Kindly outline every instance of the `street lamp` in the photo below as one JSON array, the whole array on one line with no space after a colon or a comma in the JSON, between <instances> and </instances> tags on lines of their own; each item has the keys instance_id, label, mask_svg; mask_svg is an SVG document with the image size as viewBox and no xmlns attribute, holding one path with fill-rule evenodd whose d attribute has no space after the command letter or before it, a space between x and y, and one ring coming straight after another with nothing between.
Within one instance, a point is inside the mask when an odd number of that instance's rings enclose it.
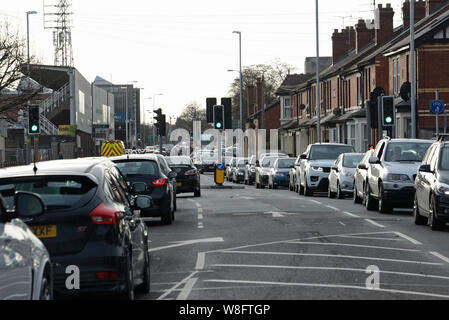
<instances>
[{"instance_id":1,"label":"street lamp","mask_svg":"<svg viewBox=\"0 0 449 320\"><path fill-rule=\"evenodd\" d=\"M240 120L239 127L244 130L243 125L243 86L242 63L242 56L241 37L242 39L241 31L233 31L233 34L238 34L239 36L239 62L240 66L239 70L240 76Z\"/></svg>"},{"instance_id":2,"label":"street lamp","mask_svg":"<svg viewBox=\"0 0 449 320\"><path fill-rule=\"evenodd\" d=\"M146 113L147 111L145 105L145 100L150 100L154 99L151 97L147 97L149 98L144 98L143 110L143 114L144 130L144 141L143 139L145 146L146 146L148 142L147 139L147 130Z\"/></svg>"},{"instance_id":3,"label":"street lamp","mask_svg":"<svg viewBox=\"0 0 449 320\"><path fill-rule=\"evenodd\" d=\"M28 81L28 85L31 86L30 77L30 44L29 37L30 39L29 33L30 35L29 28L29 15L36 14L38 13L35 11L28 11L26 12L27 22L27 61ZM26 151L26 155L27 159L26 162L28 162L29 156L28 148L29 146L28 142L28 137L26 132L26 128L24 130L25 138L24 136L25 141ZM34 143L35 147L34 148L35 155L37 156L37 151L36 151L38 147L35 141ZM28 98L28 104L30 104L30 100ZM25 122L24 124L24 128L26 127Z\"/></svg>"}]
</instances>

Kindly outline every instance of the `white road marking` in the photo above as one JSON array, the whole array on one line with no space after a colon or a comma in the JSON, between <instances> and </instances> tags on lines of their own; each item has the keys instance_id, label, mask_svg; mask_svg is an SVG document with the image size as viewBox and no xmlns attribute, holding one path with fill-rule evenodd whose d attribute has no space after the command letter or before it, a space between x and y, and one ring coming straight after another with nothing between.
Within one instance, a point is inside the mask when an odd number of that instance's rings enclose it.
<instances>
[{"instance_id":1,"label":"white road marking","mask_svg":"<svg viewBox=\"0 0 449 320\"><path fill-rule=\"evenodd\" d=\"M203 213L203 209L202 208L198 208L198 211L199 213Z\"/></svg>"},{"instance_id":2,"label":"white road marking","mask_svg":"<svg viewBox=\"0 0 449 320\"><path fill-rule=\"evenodd\" d=\"M359 272L366 273L366 269L349 268L329 267L323 267L301 266L291 266L269 265L251 265L229 264L214 264L210 267L239 268L256 268L265 269L263 268L272 269L281 269L304 270L317 270L340 271L344 271ZM398 275L418 277L427 278L441 279L445 280L449 280L449 276L432 275L424 274L410 273L391 271L379 270L380 273Z\"/></svg>"},{"instance_id":3,"label":"white road marking","mask_svg":"<svg viewBox=\"0 0 449 320\"><path fill-rule=\"evenodd\" d=\"M367 291L376 292L385 292L410 295L426 296L440 298L448 299L449 295L445 295L422 292L411 291L388 289L377 289L375 290L367 289L366 286L361 287L359 286L342 285L334 284L324 284L302 283L273 282L261 281L232 280L218 280L213 279L211 280L204 280L204 282L223 283L251 284L255 284L277 286L292 286L311 287L332 288L351 289Z\"/></svg>"},{"instance_id":4,"label":"white road marking","mask_svg":"<svg viewBox=\"0 0 449 320\"><path fill-rule=\"evenodd\" d=\"M412 249L407 249L391 247L372 246L364 245L351 244L333 243L313 242L290 242L288 243L295 244L317 245L330 246L336 246L366 248L374 249L387 250L405 251L409 252L420 252L420 250Z\"/></svg>"},{"instance_id":5,"label":"white road marking","mask_svg":"<svg viewBox=\"0 0 449 320\"><path fill-rule=\"evenodd\" d=\"M349 212L344 211L343 213L349 216L356 218L360 218L360 216L354 214Z\"/></svg>"},{"instance_id":6,"label":"white road marking","mask_svg":"<svg viewBox=\"0 0 449 320\"><path fill-rule=\"evenodd\" d=\"M342 226L346 226L347 225L342 222L340 220L339 222Z\"/></svg>"},{"instance_id":7,"label":"white road marking","mask_svg":"<svg viewBox=\"0 0 449 320\"><path fill-rule=\"evenodd\" d=\"M203 220L204 217L203 214L199 213L198 216L198 220Z\"/></svg>"},{"instance_id":8,"label":"white road marking","mask_svg":"<svg viewBox=\"0 0 449 320\"><path fill-rule=\"evenodd\" d=\"M376 240L394 241L401 241L401 239L387 238L372 237L354 236L337 236L343 238L359 239Z\"/></svg>"},{"instance_id":9,"label":"white road marking","mask_svg":"<svg viewBox=\"0 0 449 320\"><path fill-rule=\"evenodd\" d=\"M329 205L326 205L326 207L332 210L336 211L340 211L340 209Z\"/></svg>"},{"instance_id":10,"label":"white road marking","mask_svg":"<svg viewBox=\"0 0 449 320\"><path fill-rule=\"evenodd\" d=\"M309 201L319 205L323 205L324 204L320 202L315 200L309 200Z\"/></svg>"},{"instance_id":11,"label":"white road marking","mask_svg":"<svg viewBox=\"0 0 449 320\"><path fill-rule=\"evenodd\" d=\"M201 222L199 222L198 225L198 229L203 229L204 227L203 223Z\"/></svg>"},{"instance_id":12,"label":"white road marking","mask_svg":"<svg viewBox=\"0 0 449 320\"><path fill-rule=\"evenodd\" d=\"M184 287L181 291L177 298L177 300L187 300L188 296L189 296L191 291L192 291L193 287L196 283L198 279L199 278L190 278L186 283Z\"/></svg>"},{"instance_id":13,"label":"white road marking","mask_svg":"<svg viewBox=\"0 0 449 320\"><path fill-rule=\"evenodd\" d=\"M170 294L180 286L188 281L195 276L198 272L199 271L196 271L192 273L187 277L185 278L175 285L166 291L165 292L165 293L158 298L157 299L157 300L161 300L168 296Z\"/></svg>"},{"instance_id":14,"label":"white road marking","mask_svg":"<svg viewBox=\"0 0 449 320\"><path fill-rule=\"evenodd\" d=\"M198 202L194 202L197 207L200 208L201 206Z\"/></svg>"},{"instance_id":15,"label":"white road marking","mask_svg":"<svg viewBox=\"0 0 449 320\"><path fill-rule=\"evenodd\" d=\"M203 243L222 242L224 242L223 238L219 237L221 238L210 238L206 239L190 240L175 242L174 243L174 244L161 247L153 248L152 248L147 251L152 252L159 251L172 248L183 246L196 244Z\"/></svg>"},{"instance_id":16,"label":"white road marking","mask_svg":"<svg viewBox=\"0 0 449 320\"><path fill-rule=\"evenodd\" d=\"M435 251L431 252L429 252L433 255L439 258L449 264L449 258L446 257L442 255L437 252L433 252Z\"/></svg>"},{"instance_id":17,"label":"white road marking","mask_svg":"<svg viewBox=\"0 0 449 320\"><path fill-rule=\"evenodd\" d=\"M299 253L277 252L266 252L244 251L218 251L222 253L235 254L244 254L251 255L249 254L268 255L274 255L297 256L308 256L317 257L340 258L353 259L368 260L383 261L403 263L417 264L428 265L442 265L441 263L437 263L421 261L417 261L393 259L384 258L376 257L356 256L344 255L320 254L306 253Z\"/></svg>"},{"instance_id":18,"label":"white road marking","mask_svg":"<svg viewBox=\"0 0 449 320\"><path fill-rule=\"evenodd\" d=\"M203 252L199 253L198 252L196 265L195 269L198 270L203 270L205 265L205 253Z\"/></svg>"},{"instance_id":19,"label":"white road marking","mask_svg":"<svg viewBox=\"0 0 449 320\"><path fill-rule=\"evenodd\" d=\"M395 232L395 234L411 242L416 245L422 245L422 243L404 234L399 232Z\"/></svg>"},{"instance_id":20,"label":"white road marking","mask_svg":"<svg viewBox=\"0 0 449 320\"><path fill-rule=\"evenodd\" d=\"M385 226L374 221L370 219L363 219L366 221L370 223L375 226L382 228L386 228Z\"/></svg>"}]
</instances>

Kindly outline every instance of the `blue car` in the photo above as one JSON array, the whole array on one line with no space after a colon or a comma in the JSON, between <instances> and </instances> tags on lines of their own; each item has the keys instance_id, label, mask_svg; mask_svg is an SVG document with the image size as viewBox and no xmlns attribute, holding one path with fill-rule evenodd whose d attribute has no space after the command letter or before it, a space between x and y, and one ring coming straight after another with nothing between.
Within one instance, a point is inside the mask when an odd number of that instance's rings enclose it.
<instances>
[{"instance_id":1,"label":"blue car","mask_svg":"<svg viewBox=\"0 0 449 320\"><path fill-rule=\"evenodd\" d=\"M288 187L290 182L290 170L294 167L296 159L294 158L278 158L271 169L268 174L268 185L269 189L276 189L280 186Z\"/></svg>"}]
</instances>

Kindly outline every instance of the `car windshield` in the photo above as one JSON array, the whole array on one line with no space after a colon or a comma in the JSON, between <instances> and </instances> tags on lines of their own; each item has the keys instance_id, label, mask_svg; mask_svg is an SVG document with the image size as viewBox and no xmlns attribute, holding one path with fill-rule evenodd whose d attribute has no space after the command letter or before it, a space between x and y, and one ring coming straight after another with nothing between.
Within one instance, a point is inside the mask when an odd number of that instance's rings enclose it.
<instances>
[{"instance_id":1,"label":"car windshield","mask_svg":"<svg viewBox=\"0 0 449 320\"><path fill-rule=\"evenodd\" d=\"M446 147L442 150L440 164L440 169L444 171L449 171L449 148Z\"/></svg>"},{"instance_id":2,"label":"car windshield","mask_svg":"<svg viewBox=\"0 0 449 320\"><path fill-rule=\"evenodd\" d=\"M75 208L79 208L85 205L92 199L96 192L97 186L93 181L85 177L56 177L46 176L44 177L36 177L9 179L4 179L0 181L0 193L3 197L8 208L13 209L14 203L14 196L15 192L31 192L40 195L44 203L49 211L54 210L68 209Z\"/></svg>"},{"instance_id":3,"label":"car windshield","mask_svg":"<svg viewBox=\"0 0 449 320\"><path fill-rule=\"evenodd\" d=\"M279 159L277 163L277 168L282 169L286 169L295 167L294 166L294 162L295 164L296 159Z\"/></svg>"},{"instance_id":4,"label":"car windshield","mask_svg":"<svg viewBox=\"0 0 449 320\"><path fill-rule=\"evenodd\" d=\"M357 167L364 156L363 154L353 154L355 155L350 154L344 156L343 165L343 167L348 168L357 168Z\"/></svg>"},{"instance_id":5,"label":"car windshield","mask_svg":"<svg viewBox=\"0 0 449 320\"><path fill-rule=\"evenodd\" d=\"M248 160L240 160L238 163L238 168L242 169L245 168L246 164L248 164Z\"/></svg>"},{"instance_id":6,"label":"car windshield","mask_svg":"<svg viewBox=\"0 0 449 320\"><path fill-rule=\"evenodd\" d=\"M189 166L191 165L191 161L190 158L186 157L166 157L167 161L170 166Z\"/></svg>"},{"instance_id":7,"label":"car windshield","mask_svg":"<svg viewBox=\"0 0 449 320\"><path fill-rule=\"evenodd\" d=\"M426 154L428 149L432 143L414 142L393 142L388 144L386 151L385 158L385 162L421 162Z\"/></svg>"},{"instance_id":8,"label":"car windshield","mask_svg":"<svg viewBox=\"0 0 449 320\"><path fill-rule=\"evenodd\" d=\"M273 166L275 162L278 158L274 157L267 157L263 159L262 163L262 167L264 168L268 168Z\"/></svg>"},{"instance_id":9,"label":"car windshield","mask_svg":"<svg viewBox=\"0 0 449 320\"><path fill-rule=\"evenodd\" d=\"M312 147L310 155L310 160L336 160L341 154L346 153L351 153L355 152L355 151L354 147L350 146L327 145L316 145Z\"/></svg>"},{"instance_id":10,"label":"car windshield","mask_svg":"<svg viewBox=\"0 0 449 320\"><path fill-rule=\"evenodd\" d=\"M125 178L142 176L147 175L155 176L158 173L157 164L155 161L125 161L121 162L116 163L117 166L125 177Z\"/></svg>"}]
</instances>

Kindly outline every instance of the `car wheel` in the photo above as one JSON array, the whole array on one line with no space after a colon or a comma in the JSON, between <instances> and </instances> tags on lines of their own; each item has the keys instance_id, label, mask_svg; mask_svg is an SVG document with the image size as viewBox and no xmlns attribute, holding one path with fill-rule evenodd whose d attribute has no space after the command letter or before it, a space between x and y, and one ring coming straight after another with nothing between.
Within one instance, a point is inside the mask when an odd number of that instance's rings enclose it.
<instances>
[{"instance_id":1,"label":"car wheel","mask_svg":"<svg viewBox=\"0 0 449 320\"><path fill-rule=\"evenodd\" d=\"M143 271L143 283L137 287L138 292L144 294L149 294L150 292L150 258L147 246L145 246L145 263Z\"/></svg>"},{"instance_id":2,"label":"car wheel","mask_svg":"<svg viewBox=\"0 0 449 320\"><path fill-rule=\"evenodd\" d=\"M341 192L341 188L338 181L337 183L337 198L340 199L344 199L344 195L342 191Z\"/></svg>"},{"instance_id":3,"label":"car wheel","mask_svg":"<svg viewBox=\"0 0 449 320\"><path fill-rule=\"evenodd\" d=\"M353 200L353 201L355 204L359 204L362 203L363 200L358 196L358 192L355 184L354 182Z\"/></svg>"},{"instance_id":4,"label":"car wheel","mask_svg":"<svg viewBox=\"0 0 449 320\"><path fill-rule=\"evenodd\" d=\"M298 191L299 195L304 195L304 188L301 184L301 182L299 182L298 185Z\"/></svg>"},{"instance_id":5,"label":"car wheel","mask_svg":"<svg viewBox=\"0 0 449 320\"><path fill-rule=\"evenodd\" d=\"M432 231L441 231L444 229L445 225L445 224L441 222L438 218L435 213L437 208L436 207L434 197L432 196L430 203L430 204L429 225Z\"/></svg>"},{"instance_id":6,"label":"car wheel","mask_svg":"<svg viewBox=\"0 0 449 320\"><path fill-rule=\"evenodd\" d=\"M174 202L173 211L177 211L177 197L175 193Z\"/></svg>"},{"instance_id":7,"label":"car wheel","mask_svg":"<svg viewBox=\"0 0 449 320\"><path fill-rule=\"evenodd\" d=\"M194 197L201 197L201 189L199 186L197 190L195 190L194 195Z\"/></svg>"},{"instance_id":8,"label":"car wheel","mask_svg":"<svg viewBox=\"0 0 449 320\"><path fill-rule=\"evenodd\" d=\"M371 195L371 193L368 182L367 184L366 182L365 191L365 203L366 209L370 211L374 211L376 208L375 200Z\"/></svg>"},{"instance_id":9,"label":"car wheel","mask_svg":"<svg viewBox=\"0 0 449 320\"><path fill-rule=\"evenodd\" d=\"M384 190L382 184L380 184L379 189L379 193L378 208L379 212L385 214L390 213L392 212L392 208L385 196L384 194Z\"/></svg>"},{"instance_id":10,"label":"car wheel","mask_svg":"<svg viewBox=\"0 0 449 320\"><path fill-rule=\"evenodd\" d=\"M162 224L167 225L171 225L173 221L173 215L172 211L171 206L170 204L166 204L162 209L162 216L161 218Z\"/></svg>"},{"instance_id":11,"label":"car wheel","mask_svg":"<svg viewBox=\"0 0 449 320\"><path fill-rule=\"evenodd\" d=\"M309 197L313 196L313 193L308 186L307 180L307 176L305 179L304 194L305 196Z\"/></svg>"},{"instance_id":12,"label":"car wheel","mask_svg":"<svg viewBox=\"0 0 449 320\"><path fill-rule=\"evenodd\" d=\"M415 225L427 225L429 219L420 215L419 210L417 196L415 195L413 211L414 221Z\"/></svg>"},{"instance_id":13,"label":"car wheel","mask_svg":"<svg viewBox=\"0 0 449 320\"><path fill-rule=\"evenodd\" d=\"M121 298L125 300L134 300L134 279L132 265L132 258L130 253L128 253L127 256L127 264L125 272L126 272L126 276L125 289L121 294ZM127 250L131 251L131 248Z\"/></svg>"},{"instance_id":14,"label":"car wheel","mask_svg":"<svg viewBox=\"0 0 449 320\"><path fill-rule=\"evenodd\" d=\"M44 275L42 280L41 283L41 288L39 298L39 300L45 300L50 301L48 300L53 300L53 296L51 284L48 275Z\"/></svg>"}]
</instances>

